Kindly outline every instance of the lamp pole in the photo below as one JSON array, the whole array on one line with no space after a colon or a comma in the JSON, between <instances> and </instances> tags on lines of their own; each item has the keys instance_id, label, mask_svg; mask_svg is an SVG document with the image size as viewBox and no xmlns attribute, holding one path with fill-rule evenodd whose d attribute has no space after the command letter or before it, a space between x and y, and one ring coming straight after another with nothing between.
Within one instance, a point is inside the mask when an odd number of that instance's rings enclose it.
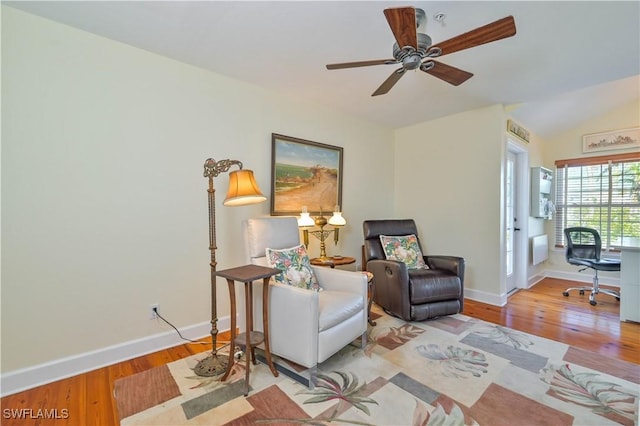
<instances>
[{"instance_id":1,"label":"lamp pole","mask_svg":"<svg viewBox=\"0 0 640 426\"><path fill-rule=\"evenodd\" d=\"M216 241L215 196L214 177L229 170L233 165L237 166L240 170L231 173L236 175L232 181L230 177L229 191L223 204L234 206L261 202L266 200L257 187L251 171L242 169L241 161L227 159L218 161L210 158L204 162L204 177L208 178L208 187L207 191L208 197L210 266L211 292L211 324L212 350L209 356L199 361L194 369L195 373L200 376L216 376L225 372L229 362L228 355L218 354L217 347L218 322L217 313L217 303L216 268L217 264L216 257L217 246Z\"/></svg>"}]
</instances>

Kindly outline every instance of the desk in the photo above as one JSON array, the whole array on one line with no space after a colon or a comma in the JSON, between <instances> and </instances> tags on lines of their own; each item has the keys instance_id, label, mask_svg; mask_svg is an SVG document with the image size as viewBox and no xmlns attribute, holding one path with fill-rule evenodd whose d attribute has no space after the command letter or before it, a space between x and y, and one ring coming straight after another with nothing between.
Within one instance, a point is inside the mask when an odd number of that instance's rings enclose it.
<instances>
[{"instance_id":1,"label":"desk","mask_svg":"<svg viewBox=\"0 0 640 426\"><path fill-rule=\"evenodd\" d=\"M281 270L255 265L247 265L216 272L214 275L226 278L229 287L231 311L231 329L230 354L226 372L220 381L225 381L229 374L235 361L234 357L236 344L246 345L245 354L246 361L245 388L244 396L248 395L249 389L250 359L255 366L256 362L254 347L264 342L266 360L269 367L274 376L278 377L278 373L272 361L269 344L268 301L269 280L272 275L280 274ZM252 281L263 279L263 333L253 330L253 288ZM235 281L244 282L246 319L246 329L244 333L237 334L235 285Z\"/></svg>"},{"instance_id":2,"label":"desk","mask_svg":"<svg viewBox=\"0 0 640 426\"><path fill-rule=\"evenodd\" d=\"M640 322L640 238L625 238L619 246L621 253L620 290L621 295L620 302L620 321L629 321Z\"/></svg>"}]
</instances>

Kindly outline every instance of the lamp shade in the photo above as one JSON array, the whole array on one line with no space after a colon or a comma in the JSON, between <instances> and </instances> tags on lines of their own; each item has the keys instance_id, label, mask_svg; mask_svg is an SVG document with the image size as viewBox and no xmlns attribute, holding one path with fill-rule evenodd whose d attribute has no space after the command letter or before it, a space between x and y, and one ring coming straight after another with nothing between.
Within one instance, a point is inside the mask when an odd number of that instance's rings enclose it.
<instances>
[{"instance_id":1,"label":"lamp shade","mask_svg":"<svg viewBox=\"0 0 640 426\"><path fill-rule=\"evenodd\" d=\"M298 220L298 226L301 227L307 227L314 226L315 222L313 218L310 217L310 213L306 212L301 212L301 216Z\"/></svg>"},{"instance_id":2,"label":"lamp shade","mask_svg":"<svg viewBox=\"0 0 640 426\"><path fill-rule=\"evenodd\" d=\"M227 195L223 203L226 206L238 206L263 202L267 199L261 192L254 178L253 171L244 169L240 169L229 173L229 185Z\"/></svg>"},{"instance_id":3,"label":"lamp shade","mask_svg":"<svg viewBox=\"0 0 640 426\"><path fill-rule=\"evenodd\" d=\"M329 219L328 223L331 225L336 226L342 226L346 225L346 221L342 216L342 212L336 211L334 213L333 211L333 216Z\"/></svg>"}]
</instances>

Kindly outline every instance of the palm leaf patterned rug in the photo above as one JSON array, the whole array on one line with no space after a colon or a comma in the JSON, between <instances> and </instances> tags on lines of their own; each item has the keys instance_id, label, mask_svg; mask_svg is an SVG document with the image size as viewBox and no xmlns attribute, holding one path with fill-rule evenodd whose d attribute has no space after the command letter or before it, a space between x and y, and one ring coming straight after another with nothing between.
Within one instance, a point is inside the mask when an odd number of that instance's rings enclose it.
<instances>
[{"instance_id":1,"label":"palm leaf patterned rug","mask_svg":"<svg viewBox=\"0 0 640 426\"><path fill-rule=\"evenodd\" d=\"M113 388L122 425L213 425L283 424L413 425L637 425L640 385L640 365L608 358L567 345L461 315L454 315L426 322L408 323L378 311L374 308L377 325L369 328L368 344L363 350L357 340L319 366L317 386L310 390L291 377L305 377L306 370L276 358L280 370L286 373L275 378L265 364L251 365L250 394L244 398L244 361L234 365L232 373L226 381L196 376L191 369L207 353L200 354L118 380Z\"/></svg>"}]
</instances>

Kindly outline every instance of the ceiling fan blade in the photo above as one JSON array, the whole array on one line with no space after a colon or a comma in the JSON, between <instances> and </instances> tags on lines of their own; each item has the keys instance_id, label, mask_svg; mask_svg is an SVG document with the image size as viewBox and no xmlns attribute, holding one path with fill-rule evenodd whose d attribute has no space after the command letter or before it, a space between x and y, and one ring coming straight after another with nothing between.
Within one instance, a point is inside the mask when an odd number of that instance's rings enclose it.
<instances>
[{"instance_id":1,"label":"ceiling fan blade","mask_svg":"<svg viewBox=\"0 0 640 426\"><path fill-rule=\"evenodd\" d=\"M384 10L384 13L387 20L397 42L399 48L402 49L403 47L410 46L417 50L417 29L415 8L411 7L404 7L400 8L389 8Z\"/></svg>"},{"instance_id":2,"label":"ceiling fan blade","mask_svg":"<svg viewBox=\"0 0 640 426\"><path fill-rule=\"evenodd\" d=\"M400 68L393 72L378 88L371 96L376 96L385 94L389 92L390 90L399 80L405 73L405 68Z\"/></svg>"},{"instance_id":3,"label":"ceiling fan blade","mask_svg":"<svg viewBox=\"0 0 640 426\"><path fill-rule=\"evenodd\" d=\"M361 67L377 65L392 64L396 63L396 59L385 59L383 60L376 60L353 62L330 64L326 65L326 69L330 70L348 68Z\"/></svg>"},{"instance_id":4,"label":"ceiling fan blade","mask_svg":"<svg viewBox=\"0 0 640 426\"><path fill-rule=\"evenodd\" d=\"M458 86L473 76L473 74L455 67L438 62L429 60L425 62L421 65L421 70L453 85Z\"/></svg>"},{"instance_id":5,"label":"ceiling fan blade","mask_svg":"<svg viewBox=\"0 0 640 426\"><path fill-rule=\"evenodd\" d=\"M432 46L428 51L432 52L438 48L441 53L438 55L426 55L434 57L441 56L455 52L506 38L516 35L516 29L513 16L509 16L475 29Z\"/></svg>"}]
</instances>

